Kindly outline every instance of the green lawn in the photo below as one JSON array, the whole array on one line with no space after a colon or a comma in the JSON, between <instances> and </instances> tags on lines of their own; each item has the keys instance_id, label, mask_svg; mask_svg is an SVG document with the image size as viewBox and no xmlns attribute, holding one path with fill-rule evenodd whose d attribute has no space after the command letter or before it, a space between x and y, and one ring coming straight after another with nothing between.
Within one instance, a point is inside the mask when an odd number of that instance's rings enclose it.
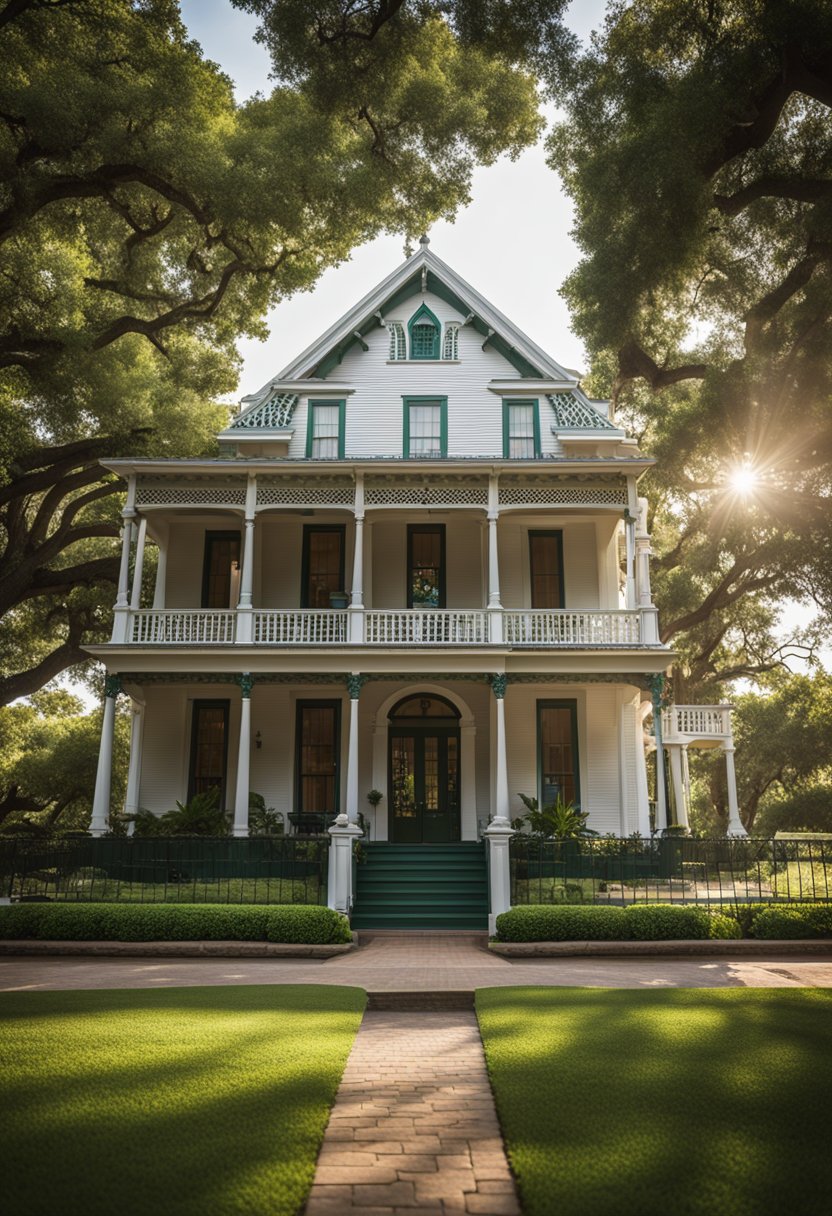
<instances>
[{"instance_id":1,"label":"green lawn","mask_svg":"<svg viewBox=\"0 0 832 1216\"><path fill-rule=\"evenodd\" d=\"M477 992L477 1010L498 1110L527 1216L764 1216L785 1213L808 1216L828 1214L832 1182L829 1130L832 1116L832 991L820 989L643 990L492 988Z\"/></svg>"},{"instance_id":2,"label":"green lawn","mask_svg":"<svg viewBox=\"0 0 832 1216\"><path fill-rule=\"evenodd\" d=\"M344 986L270 986L16 993L0 994L0 1140L4 1162L3 1205L6 1212L32 1216L71 1212L84 1216L277 1216L298 1213L309 1188L329 1112L366 1000L363 990Z\"/></svg>"}]
</instances>

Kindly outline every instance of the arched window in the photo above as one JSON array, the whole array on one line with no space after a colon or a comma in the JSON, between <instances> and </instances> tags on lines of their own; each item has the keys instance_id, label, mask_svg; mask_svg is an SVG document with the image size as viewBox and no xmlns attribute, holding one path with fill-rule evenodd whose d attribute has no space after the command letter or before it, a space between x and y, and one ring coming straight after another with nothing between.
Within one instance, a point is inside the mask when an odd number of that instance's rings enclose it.
<instances>
[{"instance_id":1,"label":"arched window","mask_svg":"<svg viewBox=\"0 0 832 1216\"><path fill-rule=\"evenodd\" d=\"M411 319L408 326L410 337L410 359L415 360L434 360L439 359L441 326L434 314L423 304L417 311Z\"/></svg>"},{"instance_id":2,"label":"arched window","mask_svg":"<svg viewBox=\"0 0 832 1216\"><path fill-rule=\"evenodd\" d=\"M458 349L458 344L459 326L455 324L448 324L445 328L442 356L443 360L458 360L459 356Z\"/></svg>"},{"instance_id":3,"label":"arched window","mask_svg":"<svg viewBox=\"0 0 832 1216\"><path fill-rule=\"evenodd\" d=\"M460 717L459 710L443 697L432 694L422 693L406 697L397 703L389 713L389 720L394 723L404 720L409 724L436 722L443 719L447 722L456 724Z\"/></svg>"},{"instance_id":4,"label":"arched window","mask_svg":"<svg viewBox=\"0 0 832 1216\"><path fill-rule=\"evenodd\" d=\"M395 321L389 322L387 326L390 338L389 357L391 361L407 360L404 325L400 322Z\"/></svg>"}]
</instances>

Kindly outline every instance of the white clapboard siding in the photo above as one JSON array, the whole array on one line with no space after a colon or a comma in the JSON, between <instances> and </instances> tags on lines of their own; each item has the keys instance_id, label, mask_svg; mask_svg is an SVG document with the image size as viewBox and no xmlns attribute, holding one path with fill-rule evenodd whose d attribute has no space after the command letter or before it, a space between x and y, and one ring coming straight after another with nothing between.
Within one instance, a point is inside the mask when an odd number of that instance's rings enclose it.
<instances>
[{"instance_id":1,"label":"white clapboard siding","mask_svg":"<svg viewBox=\"0 0 832 1216\"><path fill-rule=\"evenodd\" d=\"M517 609L531 606L531 596L529 565L529 531L540 529L544 530L561 527L563 532L564 587L566 609L585 610L604 608L613 609L618 607L617 598L608 603L601 603L598 579L598 543L595 522L561 522L549 516L519 516L504 512L500 517L498 526L501 593L503 607Z\"/></svg>"},{"instance_id":2,"label":"white clapboard siding","mask_svg":"<svg viewBox=\"0 0 832 1216\"><path fill-rule=\"evenodd\" d=\"M408 361L389 362L389 333L379 325L364 336L368 351L355 344L330 374L332 378L355 386L346 403L345 456L401 456L403 448L402 396L446 396L448 400L448 456L503 456L502 399L487 388L489 380L519 377L520 373L491 346L482 351L483 336L470 326L459 329L459 362ZM384 317L405 324L424 301L444 327L446 322L460 323L465 319L439 297L430 294L414 296ZM290 458L304 458L306 450L307 398L300 399L292 420L294 434L289 446ZM544 455L561 450L550 429L555 416L547 400L540 396L541 445Z\"/></svg>"},{"instance_id":3,"label":"white clapboard siding","mask_svg":"<svg viewBox=\"0 0 832 1216\"><path fill-rule=\"evenodd\" d=\"M582 797L582 807L590 813L589 827L598 832L619 835L621 826L620 805L621 792L619 772L619 691L614 685L596 684L588 687L586 706L586 759L587 783L583 788L586 792Z\"/></svg>"}]
</instances>

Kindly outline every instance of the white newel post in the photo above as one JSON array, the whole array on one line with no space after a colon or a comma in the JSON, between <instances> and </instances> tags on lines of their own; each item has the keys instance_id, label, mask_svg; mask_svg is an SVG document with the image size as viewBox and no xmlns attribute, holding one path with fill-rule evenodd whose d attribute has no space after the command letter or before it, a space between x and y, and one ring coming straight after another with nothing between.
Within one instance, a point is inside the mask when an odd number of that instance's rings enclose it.
<instances>
[{"instance_id":1,"label":"white newel post","mask_svg":"<svg viewBox=\"0 0 832 1216\"><path fill-rule=\"evenodd\" d=\"M503 673L491 676L492 690L496 700L496 783L494 816L485 831L489 853L489 932L493 934L496 930L496 917L510 908L510 867L509 842L514 833L509 821L509 802L505 718L505 697L507 678Z\"/></svg>"},{"instance_id":2,"label":"white newel post","mask_svg":"<svg viewBox=\"0 0 832 1216\"><path fill-rule=\"evenodd\" d=\"M240 581L240 595L237 607L237 635L236 639L238 643L250 643L253 639L253 584L256 499L256 477L249 475L246 492L243 546Z\"/></svg>"},{"instance_id":3,"label":"white newel post","mask_svg":"<svg viewBox=\"0 0 832 1216\"><path fill-rule=\"evenodd\" d=\"M241 709L233 829L234 837L248 837L248 830L250 781L251 731L251 695L254 679L249 673L244 673L237 678L241 689Z\"/></svg>"},{"instance_id":4,"label":"white newel post","mask_svg":"<svg viewBox=\"0 0 832 1216\"><path fill-rule=\"evenodd\" d=\"M328 868L327 903L328 907L349 916L353 902L352 877L353 869L352 865L353 845L355 840L361 838L362 834L358 825L349 822L346 814L340 814L329 829L330 841Z\"/></svg>"},{"instance_id":5,"label":"white newel post","mask_svg":"<svg viewBox=\"0 0 832 1216\"><path fill-rule=\"evenodd\" d=\"M147 518L143 516L139 520L137 545L135 558L131 599L130 605L131 611L137 611L141 605L141 597L143 569L147 530Z\"/></svg>"},{"instance_id":6,"label":"white newel post","mask_svg":"<svg viewBox=\"0 0 832 1216\"><path fill-rule=\"evenodd\" d=\"M347 685L350 701L350 709L346 795L346 811L348 823L357 824L359 809L358 780L359 729L358 720L360 691L365 678L355 672L347 677Z\"/></svg>"},{"instance_id":7,"label":"white newel post","mask_svg":"<svg viewBox=\"0 0 832 1216\"><path fill-rule=\"evenodd\" d=\"M113 628L111 642L127 642L129 614L129 576L130 554L133 531L133 521L135 517L136 479L134 474L129 478L127 496L122 515L122 546L117 595L114 608Z\"/></svg>"},{"instance_id":8,"label":"white newel post","mask_svg":"<svg viewBox=\"0 0 832 1216\"><path fill-rule=\"evenodd\" d=\"M357 474L355 492L355 527L352 582L351 589L351 602L349 612L349 640L354 643L362 643L364 639L364 596L363 573L364 543L364 485L363 474Z\"/></svg>"},{"instance_id":9,"label":"white newel post","mask_svg":"<svg viewBox=\"0 0 832 1216\"><path fill-rule=\"evenodd\" d=\"M728 834L732 836L747 836L747 832L740 818L737 791L733 739L728 744L724 745L723 750L725 755L727 788L729 816Z\"/></svg>"},{"instance_id":10,"label":"white newel post","mask_svg":"<svg viewBox=\"0 0 832 1216\"><path fill-rule=\"evenodd\" d=\"M488 602L487 606L489 637L490 642L500 644L503 640L503 621L500 583L498 541L499 497L498 480L494 475L489 478L487 523L488 527Z\"/></svg>"},{"instance_id":11,"label":"white newel post","mask_svg":"<svg viewBox=\"0 0 832 1216\"><path fill-rule=\"evenodd\" d=\"M641 642L648 645L659 643L658 612L652 600L649 563L650 551L650 538L647 528L647 499L638 498L638 518L634 536L635 552L635 570L636 592L641 619Z\"/></svg>"},{"instance_id":12,"label":"white newel post","mask_svg":"<svg viewBox=\"0 0 832 1216\"><path fill-rule=\"evenodd\" d=\"M133 698L132 703L129 762L124 811L126 817L135 816L140 806L140 788L145 704ZM130 822L127 831L129 836L133 835L134 823Z\"/></svg>"},{"instance_id":13,"label":"white newel post","mask_svg":"<svg viewBox=\"0 0 832 1216\"><path fill-rule=\"evenodd\" d=\"M116 699L122 687L119 675L108 675L106 679L103 715L99 754L93 800L90 833L96 837L104 835L109 829L113 749L116 703Z\"/></svg>"}]
</instances>

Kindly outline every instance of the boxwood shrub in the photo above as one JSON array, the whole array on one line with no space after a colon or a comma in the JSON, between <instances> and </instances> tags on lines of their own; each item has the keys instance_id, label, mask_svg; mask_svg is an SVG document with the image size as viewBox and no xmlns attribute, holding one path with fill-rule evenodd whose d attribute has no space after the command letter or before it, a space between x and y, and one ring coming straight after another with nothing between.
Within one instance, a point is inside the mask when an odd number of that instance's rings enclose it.
<instances>
[{"instance_id":1,"label":"boxwood shrub","mask_svg":"<svg viewBox=\"0 0 832 1216\"><path fill-rule=\"evenodd\" d=\"M0 906L0 938L8 940L30 939L64 941L118 941L129 942L210 940L263 941L298 944L338 944L352 941L349 925L345 917L328 908L312 905L270 905L252 906L145 904L56 904L41 903Z\"/></svg>"},{"instance_id":2,"label":"boxwood shrub","mask_svg":"<svg viewBox=\"0 0 832 1216\"><path fill-rule=\"evenodd\" d=\"M714 918L704 909L696 907L660 905L600 906L529 905L516 907L496 918L497 940L506 942L579 941L636 941L709 939ZM726 936L729 926L717 925L718 936Z\"/></svg>"},{"instance_id":3,"label":"boxwood shrub","mask_svg":"<svg viewBox=\"0 0 832 1216\"><path fill-rule=\"evenodd\" d=\"M832 938L832 905L824 904L811 905L769 906L762 909L754 919L752 931L755 938L767 940L784 940Z\"/></svg>"}]
</instances>

